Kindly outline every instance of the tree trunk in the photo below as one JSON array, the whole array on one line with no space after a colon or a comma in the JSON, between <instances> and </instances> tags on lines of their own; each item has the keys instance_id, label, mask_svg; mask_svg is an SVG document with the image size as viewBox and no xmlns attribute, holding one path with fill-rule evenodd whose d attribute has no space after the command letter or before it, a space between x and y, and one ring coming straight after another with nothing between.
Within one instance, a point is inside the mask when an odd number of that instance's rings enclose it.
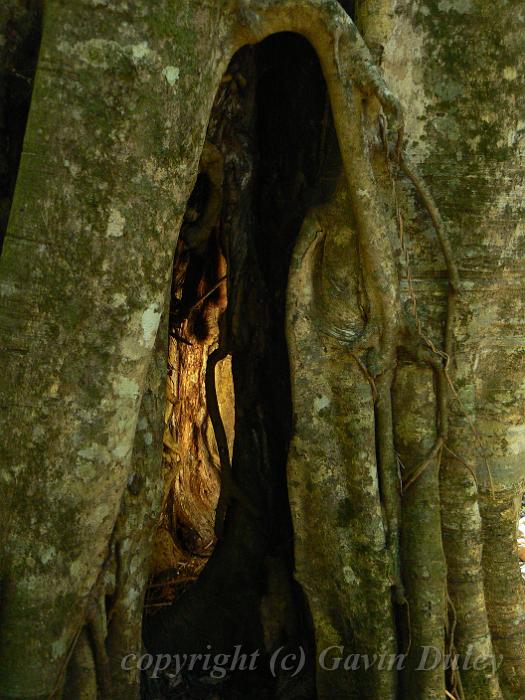
<instances>
[{"instance_id":1,"label":"tree trunk","mask_svg":"<svg viewBox=\"0 0 525 700\"><path fill-rule=\"evenodd\" d=\"M216 348L231 356L235 401L235 437L229 491L224 453L220 459L222 487L215 525L219 544L188 597L145 626L145 640L151 653L202 651L207 643L275 651L280 635L269 640L266 609L275 580L280 610L267 615L292 620L286 644L305 647L319 698L440 698L518 700L525 696L525 599L516 553L516 524L524 481L524 390L522 171L525 19L517 3L363 0L341 4L331 0L218 0L214 3L81 0L46 0L41 41L21 159L17 163L17 136L4 113L2 167L11 179L0 193L3 211L11 210L0 266L2 490L2 520L0 697L138 697L138 672L124 672L120 662L127 653L140 654L141 615L154 533L161 505L161 444L168 321L158 326L170 285L178 234L199 169L206 137L226 161L221 206L209 199L206 214L219 224L227 268L227 310L219 313L230 343ZM10 82L21 56L34 63L39 31L39 4L12 1L0 15L4 35L0 94L6 105L17 93ZM306 73L320 89L304 98L304 115L279 115L269 84L279 84L279 67L263 55L300 39L268 36L289 31L306 38L296 55L314 65ZM233 56L250 66L241 131L224 134L207 123L224 74ZM290 131L273 161L271 140L295 122L300 139ZM284 81L283 105L302 102L291 77ZM299 697L270 680L260 697ZM206 350L208 408L217 374ZM219 454L221 408L209 411ZM307 155L314 142L321 153L315 177ZM241 58L246 45L259 45L259 56ZM346 668L338 658L357 653ZM258 696L249 682L239 691ZM445 655L460 655L450 669ZM291 55L283 48L283 74ZM293 553L284 541L293 531Z\"/></svg>"}]
</instances>

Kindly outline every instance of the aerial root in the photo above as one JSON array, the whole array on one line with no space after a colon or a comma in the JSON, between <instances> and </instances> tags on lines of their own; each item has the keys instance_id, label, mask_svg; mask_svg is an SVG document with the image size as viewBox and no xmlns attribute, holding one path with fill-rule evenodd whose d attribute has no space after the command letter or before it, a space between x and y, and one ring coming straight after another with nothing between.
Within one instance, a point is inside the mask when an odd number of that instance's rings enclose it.
<instances>
[{"instance_id":1,"label":"aerial root","mask_svg":"<svg viewBox=\"0 0 525 700\"><path fill-rule=\"evenodd\" d=\"M440 460L444 444L442 438L438 437L434 445L425 459L411 471L409 473L403 480L403 492L405 492L422 474L425 470L436 458Z\"/></svg>"},{"instance_id":2,"label":"aerial root","mask_svg":"<svg viewBox=\"0 0 525 700\"><path fill-rule=\"evenodd\" d=\"M92 646L95 663L97 679L101 700L109 700L112 696L112 684L110 663L106 648L107 626L104 598L100 596L90 607L87 612L87 624Z\"/></svg>"}]
</instances>

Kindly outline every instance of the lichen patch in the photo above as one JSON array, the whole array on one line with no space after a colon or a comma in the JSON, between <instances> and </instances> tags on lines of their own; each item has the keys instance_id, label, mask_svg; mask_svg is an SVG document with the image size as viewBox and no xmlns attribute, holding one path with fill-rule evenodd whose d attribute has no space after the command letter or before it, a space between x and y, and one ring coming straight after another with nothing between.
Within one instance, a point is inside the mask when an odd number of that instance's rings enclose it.
<instances>
[{"instance_id":1,"label":"lichen patch","mask_svg":"<svg viewBox=\"0 0 525 700\"><path fill-rule=\"evenodd\" d=\"M152 304L143 312L141 322L144 343L148 348L152 346L157 330L160 319L161 312L156 303Z\"/></svg>"},{"instance_id":2,"label":"lichen patch","mask_svg":"<svg viewBox=\"0 0 525 700\"><path fill-rule=\"evenodd\" d=\"M168 65L163 69L162 73L166 80L169 85L173 87L178 81L180 76L180 72L179 68L174 66Z\"/></svg>"},{"instance_id":3,"label":"lichen patch","mask_svg":"<svg viewBox=\"0 0 525 700\"><path fill-rule=\"evenodd\" d=\"M106 233L108 237L121 237L124 232L125 219L118 209L111 209L109 217L107 226Z\"/></svg>"}]
</instances>

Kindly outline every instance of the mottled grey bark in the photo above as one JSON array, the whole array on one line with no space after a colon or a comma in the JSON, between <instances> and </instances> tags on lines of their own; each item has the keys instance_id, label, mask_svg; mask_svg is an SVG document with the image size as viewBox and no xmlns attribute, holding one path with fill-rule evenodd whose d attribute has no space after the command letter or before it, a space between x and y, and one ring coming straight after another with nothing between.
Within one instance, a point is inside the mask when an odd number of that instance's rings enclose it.
<instances>
[{"instance_id":1,"label":"mottled grey bark","mask_svg":"<svg viewBox=\"0 0 525 700\"><path fill-rule=\"evenodd\" d=\"M393 3L372 0L361 4L364 39L381 48L385 76L405 106L409 148L431 188L449 231L463 287L454 328L455 360L449 371L459 397L449 399L451 410L447 448L443 450L441 474L442 529L448 568L449 618L455 621L455 648L464 655L470 647L482 659L493 653L505 655L498 682L489 662L484 669L461 672L464 695L468 698L523 697L524 611L523 588L515 558L516 508L511 506L523 491L523 303L523 266L524 238L522 225L524 93L523 62L524 17L520 3L444 2ZM430 330L442 287L443 265L435 256L426 215L408 205L405 216L407 240L420 316ZM411 188L403 186L400 193L406 203Z\"/></svg>"},{"instance_id":2,"label":"mottled grey bark","mask_svg":"<svg viewBox=\"0 0 525 700\"><path fill-rule=\"evenodd\" d=\"M357 242L347 195L343 184L333 203L320 208L305 219L291 266L287 317L295 427L288 462L289 491L295 535L296 575L307 596L313 616L318 654L328 647L342 646L362 654L396 654L393 614L390 599L392 575L382 515L376 462L373 400L369 383L356 358L334 334L338 328L357 335L362 324L359 314L359 263ZM393 697L395 684L393 672L372 670L365 674L351 673L342 669L318 674L319 697L380 698Z\"/></svg>"},{"instance_id":3,"label":"mottled grey bark","mask_svg":"<svg viewBox=\"0 0 525 700\"><path fill-rule=\"evenodd\" d=\"M150 573L150 563L156 526L159 519L163 478L161 473L166 392L166 363L168 339L167 306L158 329L152 359L149 367L135 434L130 475L123 497L113 536L113 547L115 563L115 579L107 615L106 645L112 685L111 696L115 700L131 700L138 696L139 672L136 667L122 669L122 660L126 655L140 649L142 645L142 620L145 590Z\"/></svg>"},{"instance_id":4,"label":"mottled grey bark","mask_svg":"<svg viewBox=\"0 0 525 700\"><path fill-rule=\"evenodd\" d=\"M389 91L358 33L335 0L248 0L242 3L161 2L86 0L48 0L30 115L0 269L3 373L0 378L2 421L2 521L9 523L2 565L0 697L47 697L57 688L77 638L76 664L88 669L87 697L93 693L92 666L82 628L112 557L112 535L129 478L139 409L170 272L179 224L196 174L210 108L222 73L234 50L280 30L306 35L318 53L328 89L346 175L331 203L306 217L291 269L287 323L296 425L289 460L289 488L295 536L297 575L312 611L318 648L342 644L348 651L375 654L404 651L400 628L409 636L413 660L424 643L465 653L471 644L487 660L495 651L505 657L499 674L492 668L445 677L444 670L401 676L402 691L414 698L443 697L445 686L460 697L517 699L525 695L525 599L514 550L517 494L523 490L524 419L523 230L524 16L519 3L367 0L357 3L358 24L393 92ZM421 196L385 154L377 119L381 106L398 127L402 118L394 92L404 105L408 152L429 184L450 236L463 287L455 315L449 317L454 354L446 376L427 346L443 349L448 272ZM381 672L318 674L318 697L394 698L399 678L392 669ZM119 688L118 655L137 633L141 579L116 587L122 622L131 611L124 594L137 591L128 630L109 627L108 647L118 670L112 674ZM411 483L400 495L395 449L398 453Z\"/></svg>"},{"instance_id":5,"label":"mottled grey bark","mask_svg":"<svg viewBox=\"0 0 525 700\"><path fill-rule=\"evenodd\" d=\"M130 476L121 501L120 510L110 541L110 558L100 588L95 590L98 599L93 601L93 609L99 616L94 619L89 616L73 649L63 681L62 697L67 698L93 698L97 696L97 680L100 687L101 662L106 666L105 673L109 680L105 694L115 700L131 700L139 695L139 671L135 664L122 667L122 658L142 648L141 630L145 588L149 575L154 536L159 515L162 486L162 435L166 388L167 324L161 321L155 343L154 352L147 374L134 441ZM103 629L103 646L98 650L102 657L95 660L93 631L97 624Z\"/></svg>"},{"instance_id":6,"label":"mottled grey bark","mask_svg":"<svg viewBox=\"0 0 525 700\"><path fill-rule=\"evenodd\" d=\"M2 570L1 694L11 697L47 697L54 687L84 615L89 595L109 554L108 545L130 471L130 457L145 376L169 279L178 227L195 175L214 89L223 71L220 12L182 3L174 14L171 3L158 3L153 14L148 3L47 2L40 56L21 163L1 264L2 300L2 436L2 520L11 524Z\"/></svg>"}]
</instances>

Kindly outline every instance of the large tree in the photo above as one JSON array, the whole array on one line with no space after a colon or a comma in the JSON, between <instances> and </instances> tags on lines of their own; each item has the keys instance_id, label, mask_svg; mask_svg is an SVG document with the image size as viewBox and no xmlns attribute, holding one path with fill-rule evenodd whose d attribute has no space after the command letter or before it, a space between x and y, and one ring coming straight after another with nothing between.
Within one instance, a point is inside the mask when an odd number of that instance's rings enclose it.
<instances>
[{"instance_id":1,"label":"large tree","mask_svg":"<svg viewBox=\"0 0 525 700\"><path fill-rule=\"evenodd\" d=\"M169 305L182 305L207 282L219 340L202 347L174 333L180 363L193 351L220 460L222 485L215 519L216 549L193 590L144 630L147 648L157 653L246 644L303 643L313 658L329 646L371 656L407 653L405 668L314 670L318 698L451 698L517 700L525 696L525 598L516 553L516 523L524 484L525 386L522 261L524 257L523 194L525 15L520 0L363 0L353 3L330 0L48 0L44 3L3 0L1 19L2 211L8 223L0 263L1 304L2 538L0 633L0 697L136 698L139 676L120 665L126 653L140 652L144 593L161 501ZM229 464L227 420L215 382L217 364L231 355L235 406L233 465ZM418 669L424 648L459 655L459 670L440 663ZM313 690L266 689L260 697L312 697ZM206 270L213 230L215 279ZM223 87L234 81L241 96L233 98ZM181 269L185 280L181 298L176 283ZM227 277L227 305L219 286ZM193 341L209 334L193 327Z\"/></svg>"}]
</instances>

